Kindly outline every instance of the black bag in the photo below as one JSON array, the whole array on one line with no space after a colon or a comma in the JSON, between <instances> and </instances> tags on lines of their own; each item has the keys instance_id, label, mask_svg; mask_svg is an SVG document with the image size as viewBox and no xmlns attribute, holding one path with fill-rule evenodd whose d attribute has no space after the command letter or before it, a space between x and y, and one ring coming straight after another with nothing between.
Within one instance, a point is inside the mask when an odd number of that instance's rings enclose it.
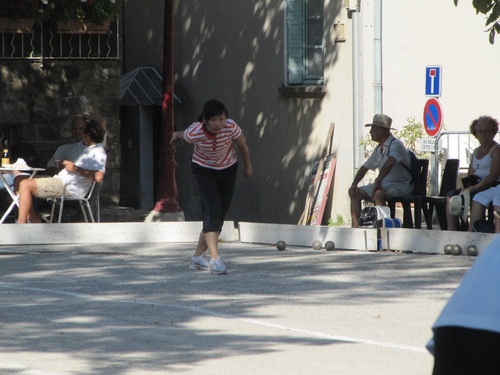
<instances>
[{"instance_id":1,"label":"black bag","mask_svg":"<svg viewBox=\"0 0 500 375\"><path fill-rule=\"evenodd\" d=\"M390 217L390 211L388 207L384 206L370 206L362 209L358 222L359 227L371 228L375 227L376 222L379 220Z\"/></svg>"},{"instance_id":2,"label":"black bag","mask_svg":"<svg viewBox=\"0 0 500 375\"><path fill-rule=\"evenodd\" d=\"M473 227L473 228L475 232L486 233L494 233L495 231L495 227L494 223L486 219L479 219L474 222Z\"/></svg>"},{"instance_id":3,"label":"black bag","mask_svg":"<svg viewBox=\"0 0 500 375\"><path fill-rule=\"evenodd\" d=\"M470 175L461 179L462 183L464 188L469 188L467 187L473 186L477 184L483 180L478 176L476 175Z\"/></svg>"}]
</instances>

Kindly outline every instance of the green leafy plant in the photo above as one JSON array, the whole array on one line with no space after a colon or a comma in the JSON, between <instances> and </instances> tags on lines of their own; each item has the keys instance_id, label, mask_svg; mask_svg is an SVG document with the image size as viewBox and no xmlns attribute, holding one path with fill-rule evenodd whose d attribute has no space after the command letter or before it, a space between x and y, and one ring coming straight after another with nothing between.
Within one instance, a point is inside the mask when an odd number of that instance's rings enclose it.
<instances>
[{"instance_id":1,"label":"green leafy plant","mask_svg":"<svg viewBox=\"0 0 500 375\"><path fill-rule=\"evenodd\" d=\"M343 215L337 214L337 215L334 221L333 218L329 218L328 222L328 226L341 226L347 224L342 216Z\"/></svg>"},{"instance_id":2,"label":"green leafy plant","mask_svg":"<svg viewBox=\"0 0 500 375\"><path fill-rule=\"evenodd\" d=\"M86 24L93 23L102 25L107 20L113 21L118 18L121 12L121 5L125 0L0 0L0 17L12 19L23 19L34 18L37 23L47 20L50 21L78 20Z\"/></svg>"},{"instance_id":3,"label":"green leafy plant","mask_svg":"<svg viewBox=\"0 0 500 375\"><path fill-rule=\"evenodd\" d=\"M489 40L490 44L494 44L495 40L495 35L500 33L500 0L473 0L472 3L473 6L476 10L476 14L480 13L487 16L486 23L485 25L487 29L486 31L489 35ZM453 0L455 5L458 6L459 0Z\"/></svg>"},{"instance_id":4,"label":"green leafy plant","mask_svg":"<svg viewBox=\"0 0 500 375\"><path fill-rule=\"evenodd\" d=\"M43 10L48 16L48 18L58 21L71 20L78 20L87 24L90 23L103 24L104 21L109 20L113 21L117 19L121 10L120 6L121 2L120 0L41 0L43 6Z\"/></svg>"}]
</instances>

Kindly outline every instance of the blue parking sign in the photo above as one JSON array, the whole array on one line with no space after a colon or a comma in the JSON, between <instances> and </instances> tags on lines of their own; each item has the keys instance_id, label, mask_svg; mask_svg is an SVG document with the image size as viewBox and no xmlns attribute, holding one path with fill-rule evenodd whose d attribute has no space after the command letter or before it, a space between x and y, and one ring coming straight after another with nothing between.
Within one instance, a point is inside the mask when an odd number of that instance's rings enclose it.
<instances>
[{"instance_id":1,"label":"blue parking sign","mask_svg":"<svg viewBox=\"0 0 500 375\"><path fill-rule=\"evenodd\" d=\"M441 96L441 66L427 66L426 69L425 92L425 96L437 97Z\"/></svg>"}]
</instances>

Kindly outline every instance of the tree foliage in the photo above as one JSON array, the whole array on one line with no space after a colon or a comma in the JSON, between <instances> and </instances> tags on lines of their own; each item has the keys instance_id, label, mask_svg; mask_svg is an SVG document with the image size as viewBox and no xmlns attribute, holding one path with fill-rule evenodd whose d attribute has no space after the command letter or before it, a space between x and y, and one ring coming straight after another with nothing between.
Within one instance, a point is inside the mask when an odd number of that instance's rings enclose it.
<instances>
[{"instance_id":1,"label":"tree foliage","mask_svg":"<svg viewBox=\"0 0 500 375\"><path fill-rule=\"evenodd\" d=\"M475 9L477 14L481 13L487 16L485 25L489 34L489 43L494 44L496 34L500 34L500 0L472 0L472 4ZM456 7L458 4L459 0L453 0Z\"/></svg>"}]
</instances>

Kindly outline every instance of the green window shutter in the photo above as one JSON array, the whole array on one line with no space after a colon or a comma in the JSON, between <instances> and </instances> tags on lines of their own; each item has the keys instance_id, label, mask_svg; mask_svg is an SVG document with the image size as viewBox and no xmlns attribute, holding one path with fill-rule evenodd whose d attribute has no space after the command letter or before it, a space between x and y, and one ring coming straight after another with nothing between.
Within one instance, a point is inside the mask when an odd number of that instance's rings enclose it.
<instances>
[{"instance_id":1,"label":"green window shutter","mask_svg":"<svg viewBox=\"0 0 500 375\"><path fill-rule=\"evenodd\" d=\"M304 0L288 0L287 13L287 39L288 57L287 62L288 84L302 84L304 80Z\"/></svg>"}]
</instances>

